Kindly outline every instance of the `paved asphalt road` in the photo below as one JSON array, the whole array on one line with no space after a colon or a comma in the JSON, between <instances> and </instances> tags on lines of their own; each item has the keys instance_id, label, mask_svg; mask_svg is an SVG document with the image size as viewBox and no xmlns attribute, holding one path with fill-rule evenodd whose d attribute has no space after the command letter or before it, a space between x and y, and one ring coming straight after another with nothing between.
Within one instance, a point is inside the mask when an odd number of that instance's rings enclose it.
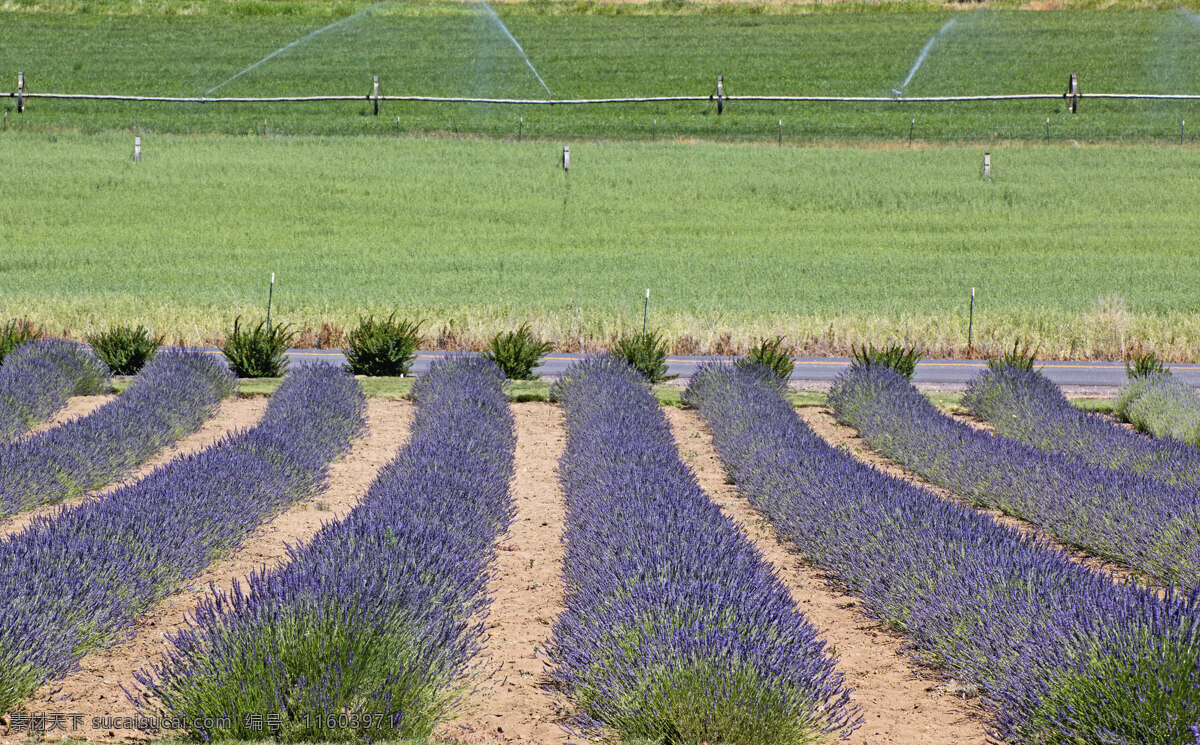
<instances>
[{"instance_id":1,"label":"paved asphalt road","mask_svg":"<svg viewBox=\"0 0 1200 745\"><path fill-rule=\"evenodd\" d=\"M1119 386L1126 380L1124 363L1092 361L1072 362L1048 361L1040 364L1040 368L1051 380L1060 385L1083 386ZM950 384L964 384L985 367L985 362L978 360L948 360L930 359L919 362L914 378L915 382ZM846 358L797 358L791 381L830 381L850 364ZM702 363L710 361L728 361L728 357L674 356L667 359L671 373L686 379ZM289 355L296 365L316 362L343 363L344 358L340 350L291 350ZM543 360L539 373L552 376L558 375L569 365L586 355L553 353ZM1171 365L1174 375L1191 385L1200 387L1200 364ZM413 370L418 373L427 369L433 360L450 353L438 352L421 352Z\"/></svg>"}]
</instances>

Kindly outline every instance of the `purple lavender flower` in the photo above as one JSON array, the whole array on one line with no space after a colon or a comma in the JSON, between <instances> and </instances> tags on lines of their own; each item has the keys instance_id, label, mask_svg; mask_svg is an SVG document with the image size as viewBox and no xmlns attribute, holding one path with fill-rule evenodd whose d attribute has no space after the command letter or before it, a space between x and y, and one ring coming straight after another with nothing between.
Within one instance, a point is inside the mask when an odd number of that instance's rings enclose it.
<instances>
[{"instance_id":1,"label":"purple lavender flower","mask_svg":"<svg viewBox=\"0 0 1200 745\"><path fill-rule=\"evenodd\" d=\"M706 365L692 379L684 400L697 407L710 427L723 462L739 488L804 555L861 598L869 613L908 634L923 659L936 661L960 682L978 690L995 715L994 736L1015 742L1144 744L1167 745L1189 741L1200 716L1200 614L1196 594L1156 593L1100 575L973 510L960 507L903 480L876 470L826 443L796 416L775 383L751 370ZM884 390L892 396L903 390L889 382ZM865 395L855 405L868 406Z\"/></svg>"},{"instance_id":2,"label":"purple lavender flower","mask_svg":"<svg viewBox=\"0 0 1200 745\"><path fill-rule=\"evenodd\" d=\"M239 546L259 525L293 503L320 490L329 463L343 454L364 426L365 398L356 380L346 372L328 365L315 365L290 374L273 397L257 427L229 436L208 450L177 459L138 482L118 490L107 497L49 517L37 517L26 530L0 541L0 711L8 710L44 682L66 676L84 654L112 643L142 614L218 558Z\"/></svg>"},{"instance_id":3,"label":"purple lavender flower","mask_svg":"<svg viewBox=\"0 0 1200 745\"><path fill-rule=\"evenodd\" d=\"M192 432L215 413L221 399L235 392L235 380L223 364L200 352L168 352L159 355L143 369L127 392L88 415L35 436L0 446L0 518L43 504L55 503L108 484L128 470L139 465L167 445Z\"/></svg>"},{"instance_id":4,"label":"purple lavender flower","mask_svg":"<svg viewBox=\"0 0 1200 745\"><path fill-rule=\"evenodd\" d=\"M381 472L361 503L341 522L326 524L310 544L290 549L288 564L253 576L248 586L203 602L191 627L171 638L172 650L163 664L136 675L144 693L143 710L191 720L228 714L230 728L196 728L190 733L200 738L365 739L429 736L436 724L451 714L470 681L469 670L482 639L489 565L513 513L509 490L516 439L499 368L482 359L452 358L437 363L412 389L418 405L411 440ZM278 713L279 731L248 726L255 714ZM345 725L329 727L330 718Z\"/></svg>"},{"instance_id":5,"label":"purple lavender flower","mask_svg":"<svg viewBox=\"0 0 1200 745\"><path fill-rule=\"evenodd\" d=\"M1187 444L1193 447L1200 445L1200 396L1191 386L1167 373L1154 373L1129 380L1119 391L1114 404L1114 414L1123 421L1131 423L1140 431L1149 433L1156 437Z\"/></svg>"},{"instance_id":6,"label":"purple lavender flower","mask_svg":"<svg viewBox=\"0 0 1200 745\"><path fill-rule=\"evenodd\" d=\"M874 448L933 482L982 505L992 507L1035 523L1064 542L1126 564L1160 583L1173 582L1189 588L1200 586L1200 496L1195 489L1174 486L1125 470L1114 470L988 433L943 414L906 379L885 368L855 366L838 377L827 401L839 419L854 426Z\"/></svg>"},{"instance_id":7,"label":"purple lavender flower","mask_svg":"<svg viewBox=\"0 0 1200 745\"><path fill-rule=\"evenodd\" d=\"M0 368L0 443L9 441L38 423L47 419L64 406L71 396L101 393L111 389L111 377L106 366L81 344L57 339L48 339L28 343L5 357Z\"/></svg>"},{"instance_id":8,"label":"purple lavender flower","mask_svg":"<svg viewBox=\"0 0 1200 745\"><path fill-rule=\"evenodd\" d=\"M752 544L703 492L679 457L669 427L641 375L623 361L605 358L573 365L551 391L567 411L568 442L559 467L568 509L566 531L566 610L555 625L551 650L554 682L578 704L579 726L586 731L607 730L622 738L644 738L666 742L803 743L824 735L847 736L859 721L823 642L792 601L789 592Z\"/></svg>"},{"instance_id":9,"label":"purple lavender flower","mask_svg":"<svg viewBox=\"0 0 1200 745\"><path fill-rule=\"evenodd\" d=\"M1049 452L1061 453L1101 467L1141 474L1168 484L1194 487L1200 480L1200 450L1172 439L1156 440L1130 431L1099 415L1082 411L1069 402L1058 387L1039 372L1007 366L1001 369L985 371L970 382L962 403L973 415L991 424L997 433ZM1134 382L1145 383L1147 379L1141 378Z\"/></svg>"}]
</instances>

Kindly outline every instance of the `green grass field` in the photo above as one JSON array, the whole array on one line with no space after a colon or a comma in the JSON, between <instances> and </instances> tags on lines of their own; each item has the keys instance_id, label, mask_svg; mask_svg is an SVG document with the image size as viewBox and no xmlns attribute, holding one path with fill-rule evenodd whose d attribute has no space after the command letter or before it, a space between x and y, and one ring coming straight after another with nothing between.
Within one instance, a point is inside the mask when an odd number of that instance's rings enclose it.
<instances>
[{"instance_id":1,"label":"green grass field","mask_svg":"<svg viewBox=\"0 0 1200 745\"><path fill-rule=\"evenodd\" d=\"M908 95L1062 92L1072 71L1079 73L1083 91L1200 93L1200 15L1190 9L1026 11L992 7L963 11L933 5L851 5L843 12L810 6L705 6L665 3L636 6L543 2L497 4L497 11L557 98L711 93L717 74L724 74L731 94L887 95L902 84L927 41L953 18L905 89ZM30 91L235 96L369 93L373 74L381 75L384 93L490 97L546 97L546 93L515 48L477 3L406 0L374 5L166 0L160 3L10 0L0 12L0 82L13 91L18 70L26 73ZM11 129L42 132L130 129L178 133L261 133L265 118L268 131L286 134L383 134L454 131L506 138L649 139L694 138L735 141L775 141L781 132L786 141L907 141L910 128L919 142L1044 140L1049 117L1051 141L1179 141L1181 119L1191 119L1200 132L1200 102L1119 102L1086 100L1075 116L1057 101L938 104L815 104L733 103L722 117L706 103L521 108L492 105L388 103L377 118L365 102L296 104L138 104L34 100L19 117L13 99L4 99ZM212 92L218 85L298 39L299 43ZM306 39L310 34L340 21L340 25Z\"/></svg>"},{"instance_id":2,"label":"green grass field","mask_svg":"<svg viewBox=\"0 0 1200 745\"><path fill-rule=\"evenodd\" d=\"M443 347L476 346L494 332L527 321L566 351L602 344L641 325L644 290L651 287L650 326L664 329L678 352L728 352L764 334L786 334L805 353L846 353L854 342L894 339L920 343L932 354L962 354L967 344L969 287L978 287L973 340L994 350L1023 335L1041 345L1042 357L1114 357L1140 344L1180 361L1200 358L1198 228L1194 183L1200 150L1155 146L1094 147L1010 145L993 148L995 180L981 179L982 147L860 149L698 144L575 144L570 175L562 173L558 144L417 138L146 137L143 163L132 163L130 136L8 133L0 138L0 191L21 197L0 201L0 318L22 315L77 336L116 322L145 322L169 337L198 342L222 336L236 316L262 317L270 272L277 272L274 317L299 329L350 325L367 313L420 316Z\"/></svg>"}]
</instances>

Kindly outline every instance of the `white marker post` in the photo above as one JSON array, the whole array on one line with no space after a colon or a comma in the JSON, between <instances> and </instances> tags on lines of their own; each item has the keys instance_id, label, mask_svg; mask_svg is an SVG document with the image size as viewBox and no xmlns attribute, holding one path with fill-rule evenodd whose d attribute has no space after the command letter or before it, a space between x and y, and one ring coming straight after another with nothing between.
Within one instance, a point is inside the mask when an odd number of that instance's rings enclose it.
<instances>
[{"instance_id":1,"label":"white marker post","mask_svg":"<svg viewBox=\"0 0 1200 745\"><path fill-rule=\"evenodd\" d=\"M25 105L24 101L25 87L24 72L18 72L17 97L17 113L23 113Z\"/></svg>"},{"instance_id":2,"label":"white marker post","mask_svg":"<svg viewBox=\"0 0 1200 745\"><path fill-rule=\"evenodd\" d=\"M650 294L650 289L647 287L645 296L644 313L643 332L643 336L645 336L647 331L648 315L648 305Z\"/></svg>"},{"instance_id":3,"label":"white marker post","mask_svg":"<svg viewBox=\"0 0 1200 745\"><path fill-rule=\"evenodd\" d=\"M723 74L719 74L717 80L717 91L716 95L717 109L718 116L723 113L724 101L725 94L723 84Z\"/></svg>"},{"instance_id":4,"label":"white marker post","mask_svg":"<svg viewBox=\"0 0 1200 745\"><path fill-rule=\"evenodd\" d=\"M373 80L373 91L372 96L374 103L374 115L378 117L379 111L380 83L379 75L374 75Z\"/></svg>"},{"instance_id":5,"label":"white marker post","mask_svg":"<svg viewBox=\"0 0 1200 745\"><path fill-rule=\"evenodd\" d=\"M268 330L271 328L270 322L273 297L273 288L275 281L275 273L272 271L270 281L267 313L266 326Z\"/></svg>"},{"instance_id":6,"label":"white marker post","mask_svg":"<svg viewBox=\"0 0 1200 745\"><path fill-rule=\"evenodd\" d=\"M984 157L984 167L983 165L985 179L990 182L992 180L991 171L991 163L990 152L985 152Z\"/></svg>"},{"instance_id":7,"label":"white marker post","mask_svg":"<svg viewBox=\"0 0 1200 745\"><path fill-rule=\"evenodd\" d=\"M569 146L564 145L563 149L562 164L563 169L565 172L569 172L570 164L570 153Z\"/></svg>"},{"instance_id":8,"label":"white marker post","mask_svg":"<svg viewBox=\"0 0 1200 745\"><path fill-rule=\"evenodd\" d=\"M141 136L135 136L134 149L134 154L133 156L134 162L140 162L142 155L142 140Z\"/></svg>"}]
</instances>

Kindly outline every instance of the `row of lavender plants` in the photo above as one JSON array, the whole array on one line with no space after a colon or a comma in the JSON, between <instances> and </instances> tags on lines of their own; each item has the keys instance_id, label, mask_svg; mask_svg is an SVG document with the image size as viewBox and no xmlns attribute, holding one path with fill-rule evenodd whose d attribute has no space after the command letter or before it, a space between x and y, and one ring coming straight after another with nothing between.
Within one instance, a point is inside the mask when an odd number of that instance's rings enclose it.
<instances>
[{"instance_id":1,"label":"row of lavender plants","mask_svg":"<svg viewBox=\"0 0 1200 745\"><path fill-rule=\"evenodd\" d=\"M994 508L1037 524L1062 541L1126 564L1157 582L1200 587L1200 495L1193 489L1170 485L1129 471L1103 468L1069 456L1053 453L984 431L944 414L907 380L889 368L855 366L838 376L827 400L838 419L854 427L872 447L925 478L980 505Z\"/></svg>"},{"instance_id":2,"label":"row of lavender plants","mask_svg":"<svg viewBox=\"0 0 1200 745\"><path fill-rule=\"evenodd\" d=\"M869 613L909 635L921 659L932 660L980 694L995 714L991 734L1000 739L1030 743L1178 744L1195 742L1200 715L1200 612L1195 595L1160 594L1095 573L986 516L872 468L826 443L795 415L777 384L755 370L706 366L693 377L685 396L712 429L719 454L740 491L767 515L781 535L863 601Z\"/></svg>"},{"instance_id":3,"label":"row of lavender plants","mask_svg":"<svg viewBox=\"0 0 1200 745\"><path fill-rule=\"evenodd\" d=\"M200 352L161 353L141 372L127 391L91 414L29 438L0 446L0 518L40 505L55 503L111 483L130 469L140 465L163 448L195 430L214 414L222 399L234 393L237 381L222 363Z\"/></svg>"},{"instance_id":4,"label":"row of lavender plants","mask_svg":"<svg viewBox=\"0 0 1200 745\"><path fill-rule=\"evenodd\" d=\"M1169 484L1195 486L1200 480L1200 450L1171 439L1157 440L1135 433L1100 415L1083 411L1070 403L1056 385L1039 372L1010 365L984 371L969 383L961 404L974 416L990 424L997 433L1043 450L1065 454L1105 468L1132 471Z\"/></svg>"},{"instance_id":5,"label":"row of lavender plants","mask_svg":"<svg viewBox=\"0 0 1200 745\"><path fill-rule=\"evenodd\" d=\"M365 398L357 381L348 372L322 365L303 368L284 380L257 427L229 436L208 450L174 460L143 479L108 496L54 516L35 518L28 528L0 541L0 711L9 710L44 682L62 677L73 669L84 654L112 643L154 604L177 589L213 561L235 548L264 521L298 500L311 496L322 486L329 462L342 455L364 427Z\"/></svg>"},{"instance_id":6,"label":"row of lavender plants","mask_svg":"<svg viewBox=\"0 0 1200 745\"><path fill-rule=\"evenodd\" d=\"M102 393L111 390L111 377L106 366L81 344L62 340L50 339L28 343L6 356L0 366L0 443L10 441L33 426L47 419L63 407L71 396Z\"/></svg>"},{"instance_id":7,"label":"row of lavender plants","mask_svg":"<svg viewBox=\"0 0 1200 745\"><path fill-rule=\"evenodd\" d=\"M559 467L566 500L565 610L554 626L551 650L554 683L578 705L578 727L585 732L605 731L622 738L643 738L666 743L807 743L825 736L847 736L859 720L828 651L763 557L699 487L692 472L680 460L669 426L642 376L622 360L603 358L573 365L551 390L565 408L568 439Z\"/></svg>"},{"instance_id":8,"label":"row of lavender plants","mask_svg":"<svg viewBox=\"0 0 1200 745\"><path fill-rule=\"evenodd\" d=\"M1193 446L1200 446L1200 394L1188 384L1171 376L1168 372L1162 371L1131 379L1121 388L1114 402L1114 414L1119 418L1134 425L1137 429L1160 438L1168 438Z\"/></svg>"},{"instance_id":9,"label":"row of lavender plants","mask_svg":"<svg viewBox=\"0 0 1200 745\"><path fill-rule=\"evenodd\" d=\"M497 541L511 520L510 484L516 439L499 369L483 359L454 358L437 363L412 388L418 406L411 440L377 477L361 503L342 521L326 524L310 544L290 550L288 564L253 575L247 587L202 603L190 628L170 638L172 648L163 664L139 673L145 713L205 724L192 730L195 737L293 740L425 738L457 705L484 632L482 619L488 604L486 584ZM263 713L274 713L277 727L261 727Z\"/></svg>"}]
</instances>

